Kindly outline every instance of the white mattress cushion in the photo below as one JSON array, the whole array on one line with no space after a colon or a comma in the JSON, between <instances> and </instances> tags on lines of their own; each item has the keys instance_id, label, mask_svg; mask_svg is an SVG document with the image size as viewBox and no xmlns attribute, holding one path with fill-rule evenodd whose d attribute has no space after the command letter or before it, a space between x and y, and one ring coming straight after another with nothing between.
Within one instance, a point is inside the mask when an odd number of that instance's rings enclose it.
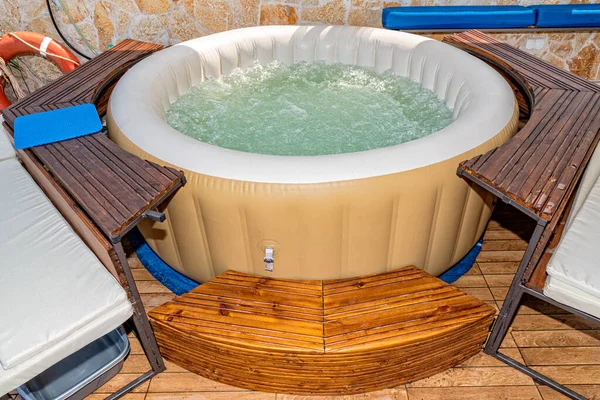
<instances>
[{"instance_id":1,"label":"white mattress cushion","mask_svg":"<svg viewBox=\"0 0 600 400\"><path fill-rule=\"evenodd\" d=\"M16 159L10 159L0 162L0 255L0 292L4 301L0 311L0 393L22 383L13 378L17 375L22 378L31 371L41 371L35 360L45 360L44 369L120 325L132 315L132 308L125 291L75 233Z\"/></svg>"},{"instance_id":2,"label":"white mattress cushion","mask_svg":"<svg viewBox=\"0 0 600 400\"><path fill-rule=\"evenodd\" d=\"M567 227L571 224L582 205L596 182L600 177L600 145L594 152L587 165L578 188L573 206L568 218Z\"/></svg>"},{"instance_id":3,"label":"white mattress cushion","mask_svg":"<svg viewBox=\"0 0 600 400\"><path fill-rule=\"evenodd\" d=\"M588 181L582 187L588 193L582 192L578 195L580 202L579 209L574 208L574 215L567 228L547 267L548 278L543 292L548 296L560 302L593 315L600 317L600 265L597 261L600 257L600 208L600 180L596 169L592 169L586 176ZM590 176L596 178L590 188ZM598 160L595 153L593 159Z\"/></svg>"},{"instance_id":4,"label":"white mattress cushion","mask_svg":"<svg viewBox=\"0 0 600 400\"><path fill-rule=\"evenodd\" d=\"M2 161L11 158L15 158L16 154L6 131L2 125L3 119L0 115L0 161Z\"/></svg>"},{"instance_id":5,"label":"white mattress cushion","mask_svg":"<svg viewBox=\"0 0 600 400\"><path fill-rule=\"evenodd\" d=\"M110 313L100 317L91 323L80 329L75 332L66 339L59 342L50 348L38 354L18 365L10 369L6 370L0 367L0 397L28 381L58 362L77 351L97 338L102 336L115 329L131 316L132 310L130 303L123 303L116 306Z\"/></svg>"},{"instance_id":6,"label":"white mattress cushion","mask_svg":"<svg viewBox=\"0 0 600 400\"><path fill-rule=\"evenodd\" d=\"M557 301L589 314L600 318L600 297L588 293L560 279L549 275L547 278L544 290L544 294Z\"/></svg>"}]
</instances>

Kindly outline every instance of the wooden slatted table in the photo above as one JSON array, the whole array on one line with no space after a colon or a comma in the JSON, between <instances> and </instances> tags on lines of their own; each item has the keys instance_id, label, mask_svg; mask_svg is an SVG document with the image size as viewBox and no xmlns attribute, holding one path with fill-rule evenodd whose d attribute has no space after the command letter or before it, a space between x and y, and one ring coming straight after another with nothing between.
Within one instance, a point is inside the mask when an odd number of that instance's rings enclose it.
<instances>
[{"instance_id":1,"label":"wooden slatted table","mask_svg":"<svg viewBox=\"0 0 600 400\"><path fill-rule=\"evenodd\" d=\"M535 247L530 251L525 279L529 281L534 268L550 241L565 211L569 200L600 138L600 87L477 31L469 31L444 38L445 42L452 44L491 63L504 66L507 72L522 79L520 88L527 91L531 102L525 111L530 115L525 125L511 140L487 153L461 163L458 170L459 174L485 188L506 202L514 206L538 222L538 228L534 234ZM539 279L530 282L531 286L539 291L546 277L541 273Z\"/></svg>"},{"instance_id":2,"label":"wooden slatted table","mask_svg":"<svg viewBox=\"0 0 600 400\"><path fill-rule=\"evenodd\" d=\"M77 232L103 263L120 281L127 290L134 307L133 321L152 369L118 391L111 397L116 398L165 368L126 258L120 239L144 218L162 220L166 217L156 209L185 183L183 172L149 162L127 152L108 139L102 132L19 151L18 156L30 173ZM162 48L158 45L130 40L125 40L53 82L32 93L3 111L4 125L9 133L13 133L14 122L17 117L39 112L48 111L93 102L101 116L105 114L109 96L115 84L125 71L141 59Z\"/></svg>"},{"instance_id":3,"label":"wooden slatted table","mask_svg":"<svg viewBox=\"0 0 600 400\"><path fill-rule=\"evenodd\" d=\"M31 152L39 159L110 241L115 243L150 210L154 208L185 182L183 172L142 160L122 149L100 132L92 135L31 148ZM16 103L2 112L8 132L12 132L16 117L44 111L48 111L85 103L95 103L100 115L105 114L108 96L119 77L134 63L163 46L129 40L124 40L109 50Z\"/></svg>"},{"instance_id":4,"label":"wooden slatted table","mask_svg":"<svg viewBox=\"0 0 600 400\"><path fill-rule=\"evenodd\" d=\"M525 293L589 319L598 322L596 318L556 302L543 294L547 265L553 249L557 246L581 176L600 139L600 87L579 77L477 31L470 31L445 37L444 41L462 49L487 62L505 75L515 91L525 125L515 136L500 147L461 163L458 168L458 174L489 191L535 220L537 224L484 351L497 357L539 381L574 399L583 398L570 390L498 351Z\"/></svg>"},{"instance_id":5,"label":"wooden slatted table","mask_svg":"<svg viewBox=\"0 0 600 400\"><path fill-rule=\"evenodd\" d=\"M305 281L268 278L229 271L207 282L188 293L150 311L149 315L162 353L166 358L187 369L214 380L245 388L264 391L305 394L351 394L392 387L432 375L459 363L480 351L494 315L493 308L415 267L407 267L386 273L355 278L325 281Z\"/></svg>"}]
</instances>

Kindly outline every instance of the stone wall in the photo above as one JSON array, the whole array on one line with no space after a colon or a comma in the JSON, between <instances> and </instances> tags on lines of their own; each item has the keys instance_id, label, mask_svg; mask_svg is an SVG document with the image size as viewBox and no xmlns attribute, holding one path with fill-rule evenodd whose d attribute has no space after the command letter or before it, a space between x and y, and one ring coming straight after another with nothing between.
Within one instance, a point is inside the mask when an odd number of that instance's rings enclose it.
<instances>
[{"instance_id":1,"label":"stone wall","mask_svg":"<svg viewBox=\"0 0 600 400\"><path fill-rule=\"evenodd\" d=\"M123 38L131 38L169 45L200 36L231 29L258 25L279 24L300 24L323 23L381 27L381 10L386 7L402 5L517 4L531 4L568 2L568 0L521 0L517 1L503 0L64 0L74 20L96 49L103 50ZM495 34L495 36L563 68L589 79L600 80L600 32L557 33ZM44 0L0 0L0 34L10 31L24 30L43 33L54 38L59 38L50 21ZM37 87L48 77L57 74L37 57L26 61L21 71L31 89ZM62 31L81 51L91 54L63 12L55 7L54 11ZM540 49L528 49L527 41L531 38L539 38ZM574 0L570 2L590 2Z\"/></svg>"}]
</instances>

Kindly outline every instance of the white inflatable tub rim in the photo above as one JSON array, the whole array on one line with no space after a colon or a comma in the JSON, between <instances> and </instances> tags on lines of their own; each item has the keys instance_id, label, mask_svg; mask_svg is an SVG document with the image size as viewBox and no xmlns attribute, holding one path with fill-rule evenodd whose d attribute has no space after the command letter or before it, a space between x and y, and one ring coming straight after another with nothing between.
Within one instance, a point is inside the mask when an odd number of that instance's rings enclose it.
<instances>
[{"instance_id":1,"label":"white inflatable tub rim","mask_svg":"<svg viewBox=\"0 0 600 400\"><path fill-rule=\"evenodd\" d=\"M109 107L112 120L128 139L143 150L170 164L193 172L233 180L289 184L309 184L359 179L411 170L452 158L484 143L502 131L514 115L515 99L512 90L504 78L485 63L461 50L435 40L407 33L371 28L340 26L265 26L228 31L184 42L156 53L134 66L120 79L111 97ZM207 77L219 77L239 67L246 68L255 62L268 63L274 59L285 63L323 61L373 67L379 72L389 71L417 82L423 87L434 91L454 112L455 122L428 136L398 145L359 152L318 156L280 156L249 153L222 148L193 139L169 126L165 120L165 112L176 99Z\"/></svg>"}]
</instances>

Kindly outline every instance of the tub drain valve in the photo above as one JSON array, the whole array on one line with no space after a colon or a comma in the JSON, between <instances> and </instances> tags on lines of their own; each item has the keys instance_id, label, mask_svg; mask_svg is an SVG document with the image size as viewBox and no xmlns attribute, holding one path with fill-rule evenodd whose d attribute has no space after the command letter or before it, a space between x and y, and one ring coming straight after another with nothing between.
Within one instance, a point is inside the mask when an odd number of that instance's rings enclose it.
<instances>
[{"instance_id":1,"label":"tub drain valve","mask_svg":"<svg viewBox=\"0 0 600 400\"><path fill-rule=\"evenodd\" d=\"M266 263L265 270L271 272L273 271L274 265L274 256L273 258L274 251L273 247L266 247L265 249L265 253L264 262Z\"/></svg>"}]
</instances>

